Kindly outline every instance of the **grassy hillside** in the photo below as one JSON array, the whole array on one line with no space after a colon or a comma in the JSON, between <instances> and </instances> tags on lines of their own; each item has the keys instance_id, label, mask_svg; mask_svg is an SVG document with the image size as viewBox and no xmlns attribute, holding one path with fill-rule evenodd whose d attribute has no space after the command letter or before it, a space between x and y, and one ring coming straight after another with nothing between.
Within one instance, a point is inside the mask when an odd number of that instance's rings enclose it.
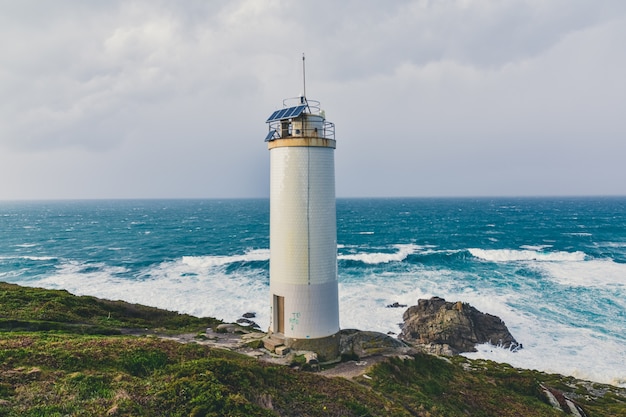
<instances>
[{"instance_id":1,"label":"grassy hillside","mask_svg":"<svg viewBox=\"0 0 626 417\"><path fill-rule=\"evenodd\" d=\"M59 330L74 333L101 334L115 334L128 329L147 329L157 332L176 332L195 331L212 327L221 322L212 318L200 318L145 306L117 301L103 300L87 296L75 296L63 290L45 290L14 285L0 282L0 331L21 331Z\"/></svg>"},{"instance_id":2,"label":"grassy hillside","mask_svg":"<svg viewBox=\"0 0 626 417\"><path fill-rule=\"evenodd\" d=\"M281 416L561 416L566 414L551 407L541 386L547 386L565 393L578 402L589 416L626 416L626 391L614 387L588 383L560 376L516 369L487 361L471 361L462 357L446 359L425 355L390 359L371 368L363 375L352 380L326 377L260 361L237 353L193 343L184 344L149 336L126 336L121 334L125 328L138 328L161 332L196 332L217 324L217 320L196 318L137 305L73 296L66 292L35 289L0 283L0 416Z\"/></svg>"}]
</instances>

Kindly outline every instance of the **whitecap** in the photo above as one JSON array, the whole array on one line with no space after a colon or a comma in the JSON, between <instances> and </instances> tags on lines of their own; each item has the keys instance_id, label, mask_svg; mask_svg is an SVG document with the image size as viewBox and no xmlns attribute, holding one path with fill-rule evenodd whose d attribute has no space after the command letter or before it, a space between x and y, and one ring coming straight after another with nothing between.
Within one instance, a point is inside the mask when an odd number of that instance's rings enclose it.
<instances>
[{"instance_id":1,"label":"whitecap","mask_svg":"<svg viewBox=\"0 0 626 417\"><path fill-rule=\"evenodd\" d=\"M22 255L18 256L0 256L0 260L13 260L18 259L34 261L49 261L58 259L57 257L49 256L39 256L25 255Z\"/></svg>"},{"instance_id":2,"label":"whitecap","mask_svg":"<svg viewBox=\"0 0 626 417\"><path fill-rule=\"evenodd\" d=\"M533 250L489 249L471 248L467 250L475 257L486 261L495 262L535 261L582 261L586 259L586 254L580 251L572 252L566 252L562 251L554 252L544 252Z\"/></svg>"},{"instance_id":3,"label":"whitecap","mask_svg":"<svg viewBox=\"0 0 626 417\"><path fill-rule=\"evenodd\" d=\"M536 265L537 268L544 272L547 277L563 285L577 287L603 287L609 285L626 286L626 264L614 262L612 259L595 259L590 261L578 262L556 263Z\"/></svg>"},{"instance_id":4,"label":"whitecap","mask_svg":"<svg viewBox=\"0 0 626 417\"><path fill-rule=\"evenodd\" d=\"M542 251L553 246L554 245L521 245L520 248L523 249L533 251Z\"/></svg>"},{"instance_id":5,"label":"whitecap","mask_svg":"<svg viewBox=\"0 0 626 417\"><path fill-rule=\"evenodd\" d=\"M345 260L358 261L367 264L380 264L392 262L402 262L410 255L415 253L423 247L413 244L398 244L392 246L395 250L395 252L365 252L346 254L340 254L338 257L339 260Z\"/></svg>"},{"instance_id":6,"label":"whitecap","mask_svg":"<svg viewBox=\"0 0 626 417\"><path fill-rule=\"evenodd\" d=\"M240 262L266 261L269 260L270 254L269 249L252 249L240 255L218 256L182 256L182 263L188 266L196 269L209 268Z\"/></svg>"},{"instance_id":7,"label":"whitecap","mask_svg":"<svg viewBox=\"0 0 626 417\"><path fill-rule=\"evenodd\" d=\"M598 243L598 246L602 247L615 248L626 248L626 242L600 242L602 243Z\"/></svg>"},{"instance_id":8,"label":"whitecap","mask_svg":"<svg viewBox=\"0 0 626 417\"><path fill-rule=\"evenodd\" d=\"M59 259L57 257L49 256L32 256L26 255L28 256L21 256L18 258L34 261L48 261L55 260Z\"/></svg>"}]
</instances>

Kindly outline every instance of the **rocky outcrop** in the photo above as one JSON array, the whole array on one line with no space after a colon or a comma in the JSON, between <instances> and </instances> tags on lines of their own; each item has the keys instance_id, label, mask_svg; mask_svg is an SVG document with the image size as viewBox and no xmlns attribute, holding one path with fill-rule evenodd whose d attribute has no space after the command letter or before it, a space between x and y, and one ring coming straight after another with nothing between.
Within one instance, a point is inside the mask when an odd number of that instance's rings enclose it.
<instances>
[{"instance_id":1,"label":"rocky outcrop","mask_svg":"<svg viewBox=\"0 0 626 417\"><path fill-rule=\"evenodd\" d=\"M434 297L428 300L422 299L418 300L418 305L409 307L404 313L402 331L398 338L418 346L429 353L444 355L451 355L466 352L476 352L476 344L489 343L507 348L516 349L521 348L504 323L499 317L483 313L466 303L458 302L452 303L438 297Z\"/></svg>"},{"instance_id":2,"label":"rocky outcrop","mask_svg":"<svg viewBox=\"0 0 626 417\"><path fill-rule=\"evenodd\" d=\"M361 331L353 329L344 329L340 331L340 353L345 356L361 358L378 355L401 354L412 351L405 343L393 337L382 333L370 331Z\"/></svg>"},{"instance_id":3,"label":"rocky outcrop","mask_svg":"<svg viewBox=\"0 0 626 417\"><path fill-rule=\"evenodd\" d=\"M559 410L568 415L573 415L579 417L586 417L587 415L581 406L562 392L553 388L545 386L544 384L540 384L540 387L545 397L548 401L555 409Z\"/></svg>"}]
</instances>

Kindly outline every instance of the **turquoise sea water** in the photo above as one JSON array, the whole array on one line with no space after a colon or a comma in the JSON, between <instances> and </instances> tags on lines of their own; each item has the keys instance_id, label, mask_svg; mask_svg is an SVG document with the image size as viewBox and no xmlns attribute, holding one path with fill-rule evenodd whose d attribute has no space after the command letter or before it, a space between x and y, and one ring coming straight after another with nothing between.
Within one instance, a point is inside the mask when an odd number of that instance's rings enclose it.
<instances>
[{"instance_id":1,"label":"turquoise sea water","mask_svg":"<svg viewBox=\"0 0 626 417\"><path fill-rule=\"evenodd\" d=\"M418 298L436 296L468 302L482 311L500 316L524 348L517 353L484 344L472 357L489 358L521 367L561 373L626 386L626 198L484 198L480 199L338 199L337 204L341 326L397 333L404 309L385 308L390 303L415 304ZM245 312L256 311L258 324L265 329L269 322L269 200L122 200L106 201L0 202L0 280L24 285L66 289L74 293L136 302L183 312L235 321Z\"/></svg>"}]
</instances>

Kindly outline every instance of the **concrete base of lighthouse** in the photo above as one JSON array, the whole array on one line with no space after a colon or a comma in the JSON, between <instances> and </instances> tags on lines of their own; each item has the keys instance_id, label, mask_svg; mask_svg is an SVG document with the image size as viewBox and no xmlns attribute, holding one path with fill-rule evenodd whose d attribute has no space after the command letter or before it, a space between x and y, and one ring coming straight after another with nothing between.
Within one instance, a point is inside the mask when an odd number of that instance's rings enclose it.
<instances>
[{"instance_id":1,"label":"concrete base of lighthouse","mask_svg":"<svg viewBox=\"0 0 626 417\"><path fill-rule=\"evenodd\" d=\"M294 351L310 351L316 353L320 362L326 362L339 358L340 354L340 334L339 332L330 336L313 339L304 339L286 338L282 335L277 333L269 333L269 338L263 343L268 350L278 350L278 346L285 346Z\"/></svg>"}]
</instances>

